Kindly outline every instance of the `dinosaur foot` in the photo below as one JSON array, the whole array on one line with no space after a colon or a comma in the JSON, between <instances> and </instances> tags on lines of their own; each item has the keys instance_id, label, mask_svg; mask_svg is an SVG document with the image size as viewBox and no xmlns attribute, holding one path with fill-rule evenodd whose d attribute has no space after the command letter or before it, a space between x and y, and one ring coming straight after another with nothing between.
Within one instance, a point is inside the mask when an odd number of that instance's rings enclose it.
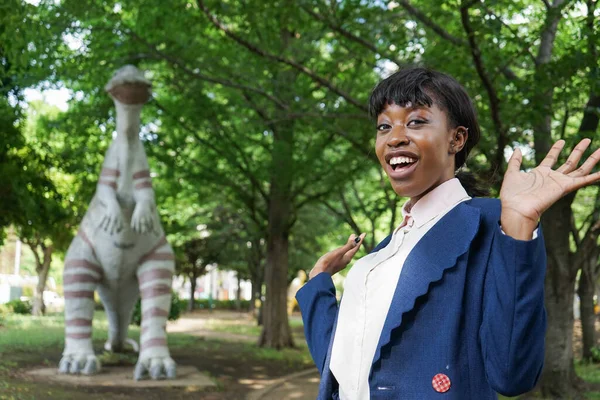
<instances>
[{"instance_id":1,"label":"dinosaur foot","mask_svg":"<svg viewBox=\"0 0 600 400\"><path fill-rule=\"evenodd\" d=\"M137 362L134 372L134 380L140 380L145 379L149 376L152 380L169 379L174 379L176 376L176 363L169 357L155 357L137 361Z\"/></svg>"},{"instance_id":2,"label":"dinosaur foot","mask_svg":"<svg viewBox=\"0 0 600 400\"><path fill-rule=\"evenodd\" d=\"M92 375L98 373L100 369L100 364L95 355L85 354L75 354L77 353L63 356L59 363L59 373L66 374L75 374Z\"/></svg>"}]
</instances>

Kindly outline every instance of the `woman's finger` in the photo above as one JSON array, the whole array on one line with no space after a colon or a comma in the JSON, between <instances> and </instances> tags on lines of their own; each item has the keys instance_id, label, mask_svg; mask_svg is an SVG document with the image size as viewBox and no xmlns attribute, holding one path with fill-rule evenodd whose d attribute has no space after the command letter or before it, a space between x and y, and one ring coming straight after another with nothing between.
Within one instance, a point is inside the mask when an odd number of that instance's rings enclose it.
<instances>
[{"instance_id":1,"label":"woman's finger","mask_svg":"<svg viewBox=\"0 0 600 400\"><path fill-rule=\"evenodd\" d=\"M342 258L342 261L345 267L352 259L356 253L360 248L362 244L362 242L365 236L365 233L362 233L359 237L360 241L356 243L355 241L356 245L345 253Z\"/></svg>"},{"instance_id":2,"label":"woman's finger","mask_svg":"<svg viewBox=\"0 0 600 400\"><path fill-rule=\"evenodd\" d=\"M582 156L585 151L589 146L592 140L586 138L579 142L573 150L564 164L557 169L557 171L566 174L568 174L575 170L580 161Z\"/></svg>"},{"instance_id":3,"label":"woman's finger","mask_svg":"<svg viewBox=\"0 0 600 400\"><path fill-rule=\"evenodd\" d=\"M540 164L540 166L552 168L558 159L560 153L564 147L566 141L562 140L558 140L552 147L545 158L544 158Z\"/></svg>"},{"instance_id":4,"label":"woman's finger","mask_svg":"<svg viewBox=\"0 0 600 400\"><path fill-rule=\"evenodd\" d=\"M355 234L351 234L348 239L347 243L345 245L333 250L325 255L330 261L332 261L336 259L341 259L345 253L353 248L357 245L355 242L356 235Z\"/></svg>"},{"instance_id":5,"label":"woman's finger","mask_svg":"<svg viewBox=\"0 0 600 400\"><path fill-rule=\"evenodd\" d=\"M568 188L568 192L570 192L574 190L577 190L585 186L600 182L600 171L594 173L579 177L577 177L573 178L573 184L572 186Z\"/></svg>"},{"instance_id":6,"label":"woman's finger","mask_svg":"<svg viewBox=\"0 0 600 400\"><path fill-rule=\"evenodd\" d=\"M582 166L569 174L569 176L574 177L582 177L588 175L594 167L600 160L600 149L597 149L594 153L590 155L587 159L582 165Z\"/></svg>"},{"instance_id":7,"label":"woman's finger","mask_svg":"<svg viewBox=\"0 0 600 400\"><path fill-rule=\"evenodd\" d=\"M519 148L515 148L508 162L507 168L507 172L511 171L516 172L520 171L520 167L522 162L522 154Z\"/></svg>"}]
</instances>

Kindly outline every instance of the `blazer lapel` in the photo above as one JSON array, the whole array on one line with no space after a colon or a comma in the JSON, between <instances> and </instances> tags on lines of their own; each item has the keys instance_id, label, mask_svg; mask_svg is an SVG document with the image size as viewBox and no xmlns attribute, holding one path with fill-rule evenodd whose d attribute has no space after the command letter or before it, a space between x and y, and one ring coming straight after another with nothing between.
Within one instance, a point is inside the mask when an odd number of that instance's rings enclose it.
<instances>
[{"instance_id":1,"label":"blazer lapel","mask_svg":"<svg viewBox=\"0 0 600 400\"><path fill-rule=\"evenodd\" d=\"M392 330L400 326L402 322L403 315L413 309L417 298L426 294L429 290L431 283L441 280L445 271L455 266L458 258L467 251L478 229L480 220L480 210L462 202L448 213L430 229L409 254L403 266L381 334L376 352L373 361L373 365L380 359L382 347L390 342Z\"/></svg>"}]
</instances>

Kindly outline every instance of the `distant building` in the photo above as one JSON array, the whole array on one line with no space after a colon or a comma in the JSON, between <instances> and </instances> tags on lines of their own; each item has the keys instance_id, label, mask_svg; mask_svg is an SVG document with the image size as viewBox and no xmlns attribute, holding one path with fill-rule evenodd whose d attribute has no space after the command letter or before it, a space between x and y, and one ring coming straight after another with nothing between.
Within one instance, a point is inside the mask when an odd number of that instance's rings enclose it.
<instances>
[{"instance_id":1,"label":"distant building","mask_svg":"<svg viewBox=\"0 0 600 400\"><path fill-rule=\"evenodd\" d=\"M207 273L197 279L195 294L195 299L206 299L211 298L215 300L233 300L237 298L238 284L240 287L240 300L250 300L252 290L250 281L244 280L238 281L236 272L219 270L216 265L210 265L207 269ZM173 287L181 299L190 299L191 284L190 281L182 276L178 276L173 278Z\"/></svg>"}]
</instances>

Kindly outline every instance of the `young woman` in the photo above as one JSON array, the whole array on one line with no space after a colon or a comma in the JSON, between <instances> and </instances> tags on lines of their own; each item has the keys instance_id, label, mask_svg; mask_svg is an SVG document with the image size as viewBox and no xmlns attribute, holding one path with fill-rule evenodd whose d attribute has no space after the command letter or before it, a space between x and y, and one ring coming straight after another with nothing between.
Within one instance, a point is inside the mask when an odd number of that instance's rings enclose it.
<instances>
[{"instance_id":1,"label":"young woman","mask_svg":"<svg viewBox=\"0 0 600 400\"><path fill-rule=\"evenodd\" d=\"M538 167L528 172L519 171L523 155L517 147L508 163L499 199L471 198L473 188L454 176L479 140L480 132L474 108L464 88L449 76L421 68L400 70L381 82L370 96L370 112L377 121L376 154L396 193L410 199L403 206L403 223L371 253L357 261L346 278L343 298L338 308L331 276L346 267L359 248L364 236L351 235L345 245L322 256L311 271L308 282L297 294L304 321L309 348L321 375L319 399L363 400L372 399L435 399L476 400L497 399L497 393L514 396L534 388L542 369L546 320L544 306L545 246L538 222L541 214L566 193L600 180L600 173L590 173L600 156L599 149L578 168L580 158L591 142L588 138L580 142L562 166L552 169L565 143L558 140Z\"/></svg>"}]
</instances>

